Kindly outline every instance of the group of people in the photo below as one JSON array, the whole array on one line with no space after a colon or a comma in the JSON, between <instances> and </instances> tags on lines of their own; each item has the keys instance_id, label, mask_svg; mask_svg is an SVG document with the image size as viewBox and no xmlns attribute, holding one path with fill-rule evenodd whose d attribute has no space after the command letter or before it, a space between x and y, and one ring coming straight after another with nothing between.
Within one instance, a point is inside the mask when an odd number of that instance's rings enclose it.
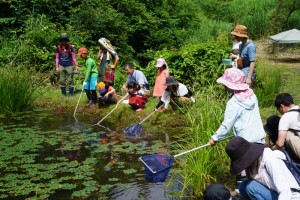
<instances>
[{"instance_id":1,"label":"group of people","mask_svg":"<svg viewBox=\"0 0 300 200\"><path fill-rule=\"evenodd\" d=\"M220 126L212 136L208 143L213 146L227 135L233 129L235 136L227 143L226 152L231 160L230 170L233 175L243 174L248 178L239 185L239 193L246 199L256 199L260 200L277 199L281 200L300 199L300 187L293 175L284 163L286 157L282 150L286 150L293 157L294 161L300 161L300 109L294 102L292 96L287 93L280 94L275 98L274 104L283 117L271 116L264 127L259 111L258 100L251 86L255 78L254 70L256 59L256 51L254 43L248 38L246 26L236 25L231 34L235 41L230 57L234 62L231 68L226 69L224 73L216 82L224 85L225 90L230 93L231 97L227 103L223 120ZM98 88L100 96L98 102L102 105L109 103L114 103L118 105L128 97L129 103L135 111L144 109L149 94L149 83L142 71L138 70L130 63L125 65L125 71L128 77L121 90L127 94L119 100L114 88L114 70L117 66L119 59L116 52L108 40L100 37L99 42L100 47L97 59L101 59L99 68L93 59L88 56L88 49L80 48L77 55L86 60L86 76L83 84L89 100L94 105L97 101L96 91ZM183 84L177 81L174 76L169 76L169 68L164 58L156 60L157 75L153 91L153 96L157 97L158 101L155 111L164 111L174 104L187 104L195 102L192 92ZM63 34L60 38L60 44L57 49L56 60L56 68L61 72L60 81L62 95L66 96L66 88L65 81L68 74L69 95L73 96L71 67L74 62L77 71L78 66L73 48L69 43L68 37ZM233 199L223 186L217 185L211 185L204 193L204 199ZM221 193L225 194L224 198L217 198Z\"/></svg>"},{"instance_id":2,"label":"group of people","mask_svg":"<svg viewBox=\"0 0 300 200\"><path fill-rule=\"evenodd\" d=\"M85 78L83 83L83 87L86 93L88 100L88 105L93 106L98 102L99 107L106 105L113 104L120 105L124 100L128 98L128 104L136 111L143 110L150 94L150 86L145 75L142 71L135 69L134 65L130 63L125 64L125 71L128 77L126 82L122 88L122 92L126 94L119 100L116 92L114 88L114 71L118 65L119 59L118 55L110 41L105 38L101 38L98 40L99 48L99 52L96 58L101 61L98 67L96 63L89 55L88 49L83 47L78 49L77 57L78 56L85 60L86 69ZM169 69L165 59L161 58L156 60L157 75L153 91L153 96L158 98L158 103L154 110L163 112L168 109L169 104L174 108L177 104L195 102L192 92L183 84L177 81L174 76L169 76ZM60 77L59 81L61 89L62 95L66 97L66 86L69 85L69 96L73 96L74 91L73 80L73 66L74 64L78 73L78 66L74 50L67 35L63 34L59 39L60 42L56 50L56 70L60 73ZM97 89L99 93L99 97L97 94Z\"/></svg>"},{"instance_id":3,"label":"group of people","mask_svg":"<svg viewBox=\"0 0 300 200\"><path fill-rule=\"evenodd\" d=\"M224 74L216 82L223 84L226 90L231 94L231 98L227 103L224 115L224 120L216 132L211 137L209 144L213 146L230 132L233 127L234 136L226 146L226 152L231 160L230 171L232 175L246 175L245 180L240 183L238 190L244 199L263 200L270 200L277 199L281 200L300 199L300 187L295 177L285 163L288 154L292 156L294 162L299 162L300 158L300 111L299 106L295 105L292 96L287 93L280 94L274 99L274 104L278 111L282 114L281 118L275 115L268 118L264 127L259 112L258 102L257 98L253 91L250 87L254 78L255 54L255 45L248 41L247 28L242 25L237 25L231 33L237 42L237 46L238 50L235 57L231 55L233 59L242 57L242 65L232 66L232 68L226 69ZM222 199L226 200L235 199L225 187L219 184L212 184L205 189L203 198L207 200Z\"/></svg>"}]
</instances>

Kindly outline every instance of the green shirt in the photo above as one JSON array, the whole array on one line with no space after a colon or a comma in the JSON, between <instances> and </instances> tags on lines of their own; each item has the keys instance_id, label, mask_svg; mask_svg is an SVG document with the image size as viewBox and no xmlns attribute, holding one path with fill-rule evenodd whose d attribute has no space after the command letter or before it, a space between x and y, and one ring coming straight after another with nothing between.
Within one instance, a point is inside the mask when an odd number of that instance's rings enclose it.
<instances>
[{"instance_id":1,"label":"green shirt","mask_svg":"<svg viewBox=\"0 0 300 200\"><path fill-rule=\"evenodd\" d=\"M85 80L83 81L87 82L89 78L94 77L98 77L98 72L97 67L95 61L91 58L87 58L85 65L86 63L86 71Z\"/></svg>"}]
</instances>

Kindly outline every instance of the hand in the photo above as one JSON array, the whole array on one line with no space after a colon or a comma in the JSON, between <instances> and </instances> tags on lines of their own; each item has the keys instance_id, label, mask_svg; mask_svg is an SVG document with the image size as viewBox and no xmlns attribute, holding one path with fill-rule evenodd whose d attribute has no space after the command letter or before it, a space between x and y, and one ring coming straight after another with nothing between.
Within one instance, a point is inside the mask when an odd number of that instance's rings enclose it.
<instances>
[{"instance_id":1,"label":"hand","mask_svg":"<svg viewBox=\"0 0 300 200\"><path fill-rule=\"evenodd\" d=\"M252 81L251 78L247 78L246 81L246 82L250 87L252 85Z\"/></svg>"},{"instance_id":2,"label":"hand","mask_svg":"<svg viewBox=\"0 0 300 200\"><path fill-rule=\"evenodd\" d=\"M217 142L212 139L210 139L209 144L211 146L215 146Z\"/></svg>"},{"instance_id":3,"label":"hand","mask_svg":"<svg viewBox=\"0 0 300 200\"><path fill-rule=\"evenodd\" d=\"M56 71L59 72L60 70L58 66L56 66Z\"/></svg>"},{"instance_id":4,"label":"hand","mask_svg":"<svg viewBox=\"0 0 300 200\"><path fill-rule=\"evenodd\" d=\"M87 82L83 82L83 86L84 88L87 84Z\"/></svg>"},{"instance_id":5,"label":"hand","mask_svg":"<svg viewBox=\"0 0 300 200\"><path fill-rule=\"evenodd\" d=\"M159 110L156 108L153 110L156 112Z\"/></svg>"},{"instance_id":6,"label":"hand","mask_svg":"<svg viewBox=\"0 0 300 200\"><path fill-rule=\"evenodd\" d=\"M79 68L77 66L76 69L75 69L78 74L79 72Z\"/></svg>"},{"instance_id":7,"label":"hand","mask_svg":"<svg viewBox=\"0 0 300 200\"><path fill-rule=\"evenodd\" d=\"M238 58L237 57L237 56L231 53L230 52L229 58L234 59Z\"/></svg>"},{"instance_id":8,"label":"hand","mask_svg":"<svg viewBox=\"0 0 300 200\"><path fill-rule=\"evenodd\" d=\"M107 98L109 97L109 93L107 93L103 96Z\"/></svg>"},{"instance_id":9,"label":"hand","mask_svg":"<svg viewBox=\"0 0 300 200\"><path fill-rule=\"evenodd\" d=\"M109 67L112 69L116 68L115 67L115 65L110 65Z\"/></svg>"}]
</instances>

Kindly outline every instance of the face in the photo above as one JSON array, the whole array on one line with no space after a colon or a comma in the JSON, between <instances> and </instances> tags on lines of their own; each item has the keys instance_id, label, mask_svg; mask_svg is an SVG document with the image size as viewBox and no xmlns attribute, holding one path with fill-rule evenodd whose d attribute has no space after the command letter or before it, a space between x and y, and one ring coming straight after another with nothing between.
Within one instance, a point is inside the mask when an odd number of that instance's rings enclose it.
<instances>
[{"instance_id":1,"label":"face","mask_svg":"<svg viewBox=\"0 0 300 200\"><path fill-rule=\"evenodd\" d=\"M225 85L224 86L225 90L230 93L233 93L235 91L229 88Z\"/></svg>"},{"instance_id":2,"label":"face","mask_svg":"<svg viewBox=\"0 0 300 200\"><path fill-rule=\"evenodd\" d=\"M277 109L281 114L284 114L286 111L285 106L281 104Z\"/></svg>"},{"instance_id":3,"label":"face","mask_svg":"<svg viewBox=\"0 0 300 200\"><path fill-rule=\"evenodd\" d=\"M134 69L129 68L131 67L126 66L125 69L126 74L128 75L132 75L134 71Z\"/></svg>"},{"instance_id":4,"label":"face","mask_svg":"<svg viewBox=\"0 0 300 200\"><path fill-rule=\"evenodd\" d=\"M87 58L87 53L83 53L79 56L84 59Z\"/></svg>"},{"instance_id":5,"label":"face","mask_svg":"<svg viewBox=\"0 0 300 200\"><path fill-rule=\"evenodd\" d=\"M61 45L66 46L68 43L68 41L64 39L63 39L60 41Z\"/></svg>"},{"instance_id":6,"label":"face","mask_svg":"<svg viewBox=\"0 0 300 200\"><path fill-rule=\"evenodd\" d=\"M135 92L134 88L128 88L128 93L134 93Z\"/></svg>"}]
</instances>

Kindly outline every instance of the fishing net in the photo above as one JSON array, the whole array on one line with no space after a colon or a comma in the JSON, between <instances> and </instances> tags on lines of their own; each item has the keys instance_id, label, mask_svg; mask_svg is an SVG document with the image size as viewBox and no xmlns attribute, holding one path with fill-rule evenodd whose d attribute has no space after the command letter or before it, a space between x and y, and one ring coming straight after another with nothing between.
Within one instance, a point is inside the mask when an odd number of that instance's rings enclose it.
<instances>
[{"instance_id":1,"label":"fishing net","mask_svg":"<svg viewBox=\"0 0 300 200\"><path fill-rule=\"evenodd\" d=\"M144 129L141 124L134 124L130 126L125 129L124 132L131 136L138 136L142 133Z\"/></svg>"},{"instance_id":2,"label":"fishing net","mask_svg":"<svg viewBox=\"0 0 300 200\"><path fill-rule=\"evenodd\" d=\"M159 182L164 182L166 179L173 163L174 163L174 159L168 155L164 154L155 154L151 155L143 156L139 158L143 163L145 167L145 178L147 181L156 183Z\"/></svg>"}]
</instances>

